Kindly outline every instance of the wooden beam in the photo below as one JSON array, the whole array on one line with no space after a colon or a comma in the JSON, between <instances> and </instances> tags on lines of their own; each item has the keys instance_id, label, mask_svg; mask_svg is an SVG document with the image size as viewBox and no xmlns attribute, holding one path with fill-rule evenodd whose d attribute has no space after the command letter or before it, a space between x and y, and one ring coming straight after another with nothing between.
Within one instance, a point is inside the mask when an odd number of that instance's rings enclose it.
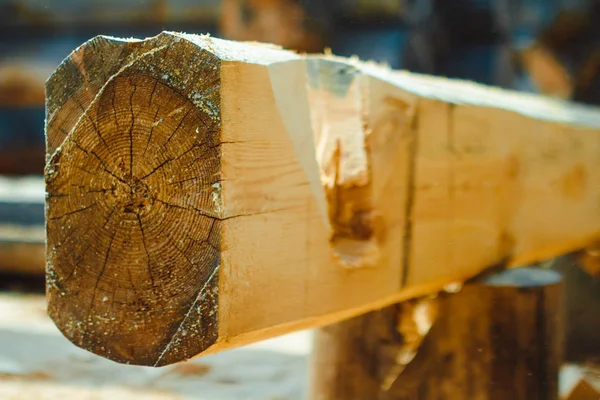
<instances>
[{"instance_id":1,"label":"wooden beam","mask_svg":"<svg viewBox=\"0 0 600 400\"><path fill-rule=\"evenodd\" d=\"M245 44L192 35L167 33L142 41L97 37L73 52L47 83L47 255L49 314L72 342L115 361L158 366L299 329L330 323L462 281L498 263L522 264L582 247L600 236L600 113L590 108L459 82L416 75L330 56L305 57L267 45Z\"/></svg>"},{"instance_id":2,"label":"wooden beam","mask_svg":"<svg viewBox=\"0 0 600 400\"><path fill-rule=\"evenodd\" d=\"M564 323L561 275L551 270L518 268L483 277L468 283L456 294L443 293L436 298L423 298L406 302L322 328L316 334L313 354L311 400L343 400L466 399L498 400L559 399L558 379L561 362Z\"/></svg>"}]
</instances>

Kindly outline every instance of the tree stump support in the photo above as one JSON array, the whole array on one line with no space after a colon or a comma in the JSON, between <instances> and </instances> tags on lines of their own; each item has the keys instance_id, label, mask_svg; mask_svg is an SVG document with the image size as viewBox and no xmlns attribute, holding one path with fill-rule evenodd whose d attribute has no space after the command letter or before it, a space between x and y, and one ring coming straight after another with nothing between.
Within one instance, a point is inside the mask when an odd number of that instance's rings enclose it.
<instances>
[{"instance_id":1,"label":"tree stump support","mask_svg":"<svg viewBox=\"0 0 600 400\"><path fill-rule=\"evenodd\" d=\"M460 399L479 400L556 400L558 396L558 373L561 360L563 329L561 276L553 270L522 268L509 270L467 282L457 294L443 293L437 297L408 301L322 328L316 333L312 370L311 400L406 400Z\"/></svg>"}]
</instances>

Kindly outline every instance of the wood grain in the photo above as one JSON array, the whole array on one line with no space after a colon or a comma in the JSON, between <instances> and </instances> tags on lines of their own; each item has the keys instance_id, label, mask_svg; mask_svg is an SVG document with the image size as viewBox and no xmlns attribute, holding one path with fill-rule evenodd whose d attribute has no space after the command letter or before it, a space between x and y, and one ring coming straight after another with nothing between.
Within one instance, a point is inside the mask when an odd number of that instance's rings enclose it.
<instances>
[{"instance_id":1,"label":"wood grain","mask_svg":"<svg viewBox=\"0 0 600 400\"><path fill-rule=\"evenodd\" d=\"M554 256L587 245L600 236L600 114L595 109L461 82L394 71L372 64L329 56L301 56L270 45L231 42L208 37L167 32L145 41L97 38L83 45L68 58L48 82L48 163L46 167L49 313L66 336L80 346L117 361L148 365L162 365L304 328L327 324L425 293L436 292L448 283L462 281L500 263L516 265Z\"/></svg>"},{"instance_id":2,"label":"wood grain","mask_svg":"<svg viewBox=\"0 0 600 400\"><path fill-rule=\"evenodd\" d=\"M55 319L69 318L61 328L76 344L89 344L97 352L106 351L109 358L124 362L133 359L143 363L159 365L195 355L215 341L216 315L207 304L216 302L217 282L215 274L219 264L219 219L212 200L213 185L219 185L218 111L219 93L206 84L218 86L219 70L208 56L197 62L189 79L182 79L172 71L181 54L176 47L190 45L183 41L148 53L132 66L124 68L104 85L61 146L51 157L46 169L48 200L47 224L49 256L47 265L49 312ZM195 95L216 108L203 111L191 100ZM74 304L66 293L79 298ZM140 352L139 338L146 339ZM204 307L194 307L201 299ZM188 266L174 270L173 265Z\"/></svg>"}]
</instances>

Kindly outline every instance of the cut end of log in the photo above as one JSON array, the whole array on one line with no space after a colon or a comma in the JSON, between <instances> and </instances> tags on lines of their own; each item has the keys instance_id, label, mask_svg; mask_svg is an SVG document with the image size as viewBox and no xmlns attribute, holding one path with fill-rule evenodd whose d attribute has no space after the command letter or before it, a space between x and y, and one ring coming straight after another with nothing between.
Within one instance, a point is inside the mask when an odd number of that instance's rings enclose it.
<instances>
[{"instance_id":1,"label":"cut end of log","mask_svg":"<svg viewBox=\"0 0 600 400\"><path fill-rule=\"evenodd\" d=\"M219 60L211 54L184 41L173 40L171 44L138 54L136 59L108 76L87 107L81 107L77 121L58 146L52 137L46 170L47 214L47 293L49 314L64 334L77 345L118 362L160 366L190 358L213 344L217 337L217 304L221 210L220 169ZM188 74L181 73L180 57L197 58ZM92 45L72 53L72 59L82 53L96 51ZM82 87L66 87L68 91L78 93ZM81 79L76 84L86 86Z\"/></svg>"}]
</instances>

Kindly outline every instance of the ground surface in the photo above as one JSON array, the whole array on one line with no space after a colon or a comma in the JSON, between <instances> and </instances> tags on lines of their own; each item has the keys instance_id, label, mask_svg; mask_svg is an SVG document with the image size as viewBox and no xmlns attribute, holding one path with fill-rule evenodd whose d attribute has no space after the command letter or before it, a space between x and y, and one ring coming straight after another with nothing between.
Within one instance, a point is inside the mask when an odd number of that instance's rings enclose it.
<instances>
[{"instance_id":1,"label":"ground surface","mask_svg":"<svg viewBox=\"0 0 600 400\"><path fill-rule=\"evenodd\" d=\"M215 355L210 355L182 364L160 368L152 368L121 365L101 358L76 347L65 339L46 316L43 296L0 295L0 400L184 400L300 400L305 398L307 383L307 356L310 351L310 332L302 332Z\"/></svg>"}]
</instances>

